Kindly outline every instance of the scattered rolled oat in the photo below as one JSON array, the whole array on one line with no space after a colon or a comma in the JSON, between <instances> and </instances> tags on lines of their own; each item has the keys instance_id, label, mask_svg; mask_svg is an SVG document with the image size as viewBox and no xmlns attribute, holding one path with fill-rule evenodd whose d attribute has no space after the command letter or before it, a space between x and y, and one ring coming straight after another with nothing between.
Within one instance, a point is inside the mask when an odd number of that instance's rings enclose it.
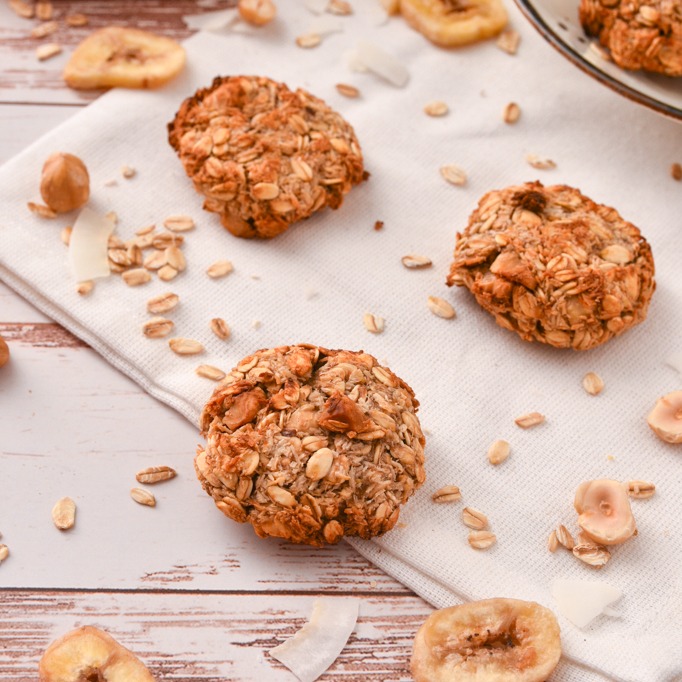
<instances>
[{"instance_id":1,"label":"scattered rolled oat","mask_svg":"<svg viewBox=\"0 0 682 682\"><path fill-rule=\"evenodd\" d=\"M234 268L232 262L228 260L218 260L212 264L207 268L206 273L209 277L215 279L223 277L233 272Z\"/></svg>"},{"instance_id":2,"label":"scattered rolled oat","mask_svg":"<svg viewBox=\"0 0 682 682\"><path fill-rule=\"evenodd\" d=\"M47 0L38 0L35 9L35 14L36 18L42 21L50 21L53 17L53 6L51 2Z\"/></svg>"},{"instance_id":3,"label":"scattered rolled oat","mask_svg":"<svg viewBox=\"0 0 682 682\"><path fill-rule=\"evenodd\" d=\"M54 33L58 30L58 23L55 21L50 21L38 25L34 27L31 31L31 36L35 38L43 38Z\"/></svg>"},{"instance_id":4,"label":"scattered rolled oat","mask_svg":"<svg viewBox=\"0 0 682 682\"><path fill-rule=\"evenodd\" d=\"M165 250L156 250L150 254L144 259L143 264L144 268L149 269L147 270L157 271L166 265L166 259Z\"/></svg>"},{"instance_id":5,"label":"scattered rolled oat","mask_svg":"<svg viewBox=\"0 0 682 682\"><path fill-rule=\"evenodd\" d=\"M431 259L427 257L414 254L409 254L402 257L401 262L406 268L411 269L418 269L431 267L432 263Z\"/></svg>"},{"instance_id":6,"label":"scattered rolled oat","mask_svg":"<svg viewBox=\"0 0 682 682\"><path fill-rule=\"evenodd\" d=\"M564 525L560 524L557 528L555 532L558 543L567 549L572 550L575 546L575 541L572 535Z\"/></svg>"},{"instance_id":7,"label":"scattered rolled oat","mask_svg":"<svg viewBox=\"0 0 682 682\"><path fill-rule=\"evenodd\" d=\"M556 531L553 530L550 534L548 538L547 545L547 549L553 554L558 548L559 544L557 536Z\"/></svg>"},{"instance_id":8,"label":"scattered rolled oat","mask_svg":"<svg viewBox=\"0 0 682 682\"><path fill-rule=\"evenodd\" d=\"M228 340L231 334L231 330L223 318L213 318L210 323L210 327L213 332L216 336L222 340Z\"/></svg>"},{"instance_id":9,"label":"scattered rolled oat","mask_svg":"<svg viewBox=\"0 0 682 682\"><path fill-rule=\"evenodd\" d=\"M428 116L435 117L440 117L446 115L449 111L449 107L444 101L435 100L427 103L424 107L424 111Z\"/></svg>"},{"instance_id":10,"label":"scattered rolled oat","mask_svg":"<svg viewBox=\"0 0 682 682\"><path fill-rule=\"evenodd\" d=\"M84 14L80 13L74 13L76 14L71 14L66 17L66 22L68 26L73 27L81 27L87 25L89 21L88 17Z\"/></svg>"},{"instance_id":11,"label":"scattered rolled oat","mask_svg":"<svg viewBox=\"0 0 682 682\"><path fill-rule=\"evenodd\" d=\"M540 157L534 154L527 154L525 158L526 160L533 168L543 170L550 170L556 168L556 163L550 159Z\"/></svg>"},{"instance_id":12,"label":"scattered rolled oat","mask_svg":"<svg viewBox=\"0 0 682 682\"><path fill-rule=\"evenodd\" d=\"M600 376L593 372L589 372L583 377L582 384L586 392L591 395L597 395L603 391L604 383Z\"/></svg>"},{"instance_id":13,"label":"scattered rolled oat","mask_svg":"<svg viewBox=\"0 0 682 682\"><path fill-rule=\"evenodd\" d=\"M156 226L154 224L151 224L138 228L135 232L136 235L141 236L149 235L150 233L154 232Z\"/></svg>"},{"instance_id":14,"label":"scattered rolled oat","mask_svg":"<svg viewBox=\"0 0 682 682\"><path fill-rule=\"evenodd\" d=\"M366 329L370 332L376 334L383 332L385 327L385 321L382 317L375 315L371 313L366 313L363 317L363 323Z\"/></svg>"},{"instance_id":15,"label":"scattered rolled oat","mask_svg":"<svg viewBox=\"0 0 682 682\"><path fill-rule=\"evenodd\" d=\"M39 61L45 61L55 56L59 55L62 51L62 47L57 43L47 43L36 48L36 56Z\"/></svg>"},{"instance_id":16,"label":"scattered rolled oat","mask_svg":"<svg viewBox=\"0 0 682 682\"><path fill-rule=\"evenodd\" d=\"M171 467L164 465L161 466L149 467L140 471L136 475L136 479L139 483L146 484L152 484L168 480L174 478L178 473Z\"/></svg>"},{"instance_id":17,"label":"scattered rolled oat","mask_svg":"<svg viewBox=\"0 0 682 682\"><path fill-rule=\"evenodd\" d=\"M572 550L573 555L585 563L596 568L600 568L606 564L611 558L611 554L605 547L598 545L587 543L575 545Z\"/></svg>"},{"instance_id":18,"label":"scattered rolled oat","mask_svg":"<svg viewBox=\"0 0 682 682\"><path fill-rule=\"evenodd\" d=\"M136 175L136 171L134 168L127 165L123 165L121 169L121 174L124 178L129 179L135 176Z\"/></svg>"},{"instance_id":19,"label":"scattered rolled oat","mask_svg":"<svg viewBox=\"0 0 682 682\"><path fill-rule=\"evenodd\" d=\"M530 428L541 424L545 421L545 417L541 414L537 412L532 412L523 415L515 419L515 423L520 427L524 429Z\"/></svg>"},{"instance_id":20,"label":"scattered rolled oat","mask_svg":"<svg viewBox=\"0 0 682 682\"><path fill-rule=\"evenodd\" d=\"M174 322L169 319L161 317L154 317L143 324L143 332L146 337L151 338L161 338L166 336L174 329Z\"/></svg>"},{"instance_id":21,"label":"scattered rolled oat","mask_svg":"<svg viewBox=\"0 0 682 682\"><path fill-rule=\"evenodd\" d=\"M456 316L456 312L450 303L439 297L433 296L429 296L427 300L427 306L432 313L444 319L451 319Z\"/></svg>"},{"instance_id":22,"label":"scattered rolled oat","mask_svg":"<svg viewBox=\"0 0 682 682\"><path fill-rule=\"evenodd\" d=\"M462 497L459 487L454 485L448 485L450 486L445 486L432 494L432 501L439 503L446 503L460 501Z\"/></svg>"},{"instance_id":23,"label":"scattered rolled oat","mask_svg":"<svg viewBox=\"0 0 682 682\"><path fill-rule=\"evenodd\" d=\"M180 247L184 241L184 236L180 234L161 233L153 236L151 245L156 249L163 250L172 245Z\"/></svg>"},{"instance_id":24,"label":"scattered rolled oat","mask_svg":"<svg viewBox=\"0 0 682 682\"><path fill-rule=\"evenodd\" d=\"M441 166L440 171L441 176L449 183L458 186L464 186L467 181L467 176L465 170L454 164L449 164L447 165Z\"/></svg>"},{"instance_id":25,"label":"scattered rolled oat","mask_svg":"<svg viewBox=\"0 0 682 682\"><path fill-rule=\"evenodd\" d=\"M165 219L163 223L166 228L171 231L176 233L189 231L195 229L195 222L190 216L184 215L173 215Z\"/></svg>"},{"instance_id":26,"label":"scattered rolled oat","mask_svg":"<svg viewBox=\"0 0 682 682\"><path fill-rule=\"evenodd\" d=\"M202 353L204 349L203 345L198 341L192 339L180 337L175 337L169 340L169 346L173 352L179 355L194 355Z\"/></svg>"},{"instance_id":27,"label":"scattered rolled oat","mask_svg":"<svg viewBox=\"0 0 682 682\"><path fill-rule=\"evenodd\" d=\"M145 268L134 268L123 272L121 276L128 286L138 286L146 283L151 280L151 275Z\"/></svg>"},{"instance_id":28,"label":"scattered rolled oat","mask_svg":"<svg viewBox=\"0 0 682 682\"><path fill-rule=\"evenodd\" d=\"M462 522L468 527L475 530L482 530L488 527L488 517L481 511L471 507L465 507L462 511Z\"/></svg>"},{"instance_id":29,"label":"scattered rolled oat","mask_svg":"<svg viewBox=\"0 0 682 682\"><path fill-rule=\"evenodd\" d=\"M51 219L56 218L56 212L47 206L42 204L38 204L34 202L28 202L27 205L30 211L39 217Z\"/></svg>"},{"instance_id":30,"label":"scattered rolled oat","mask_svg":"<svg viewBox=\"0 0 682 682\"><path fill-rule=\"evenodd\" d=\"M652 497L655 493L655 484L649 482L636 480L627 482L627 488L629 496L636 499L647 499Z\"/></svg>"},{"instance_id":31,"label":"scattered rolled oat","mask_svg":"<svg viewBox=\"0 0 682 682\"><path fill-rule=\"evenodd\" d=\"M133 500L139 504L142 505L153 507L156 505L156 500L154 495L148 491L144 489L140 488L131 488L130 494Z\"/></svg>"},{"instance_id":32,"label":"scattered rolled oat","mask_svg":"<svg viewBox=\"0 0 682 682\"><path fill-rule=\"evenodd\" d=\"M73 527L75 523L76 504L70 497L63 497L56 502L51 513L54 525L60 530L67 530Z\"/></svg>"},{"instance_id":33,"label":"scattered rolled oat","mask_svg":"<svg viewBox=\"0 0 682 682\"><path fill-rule=\"evenodd\" d=\"M167 264L178 272L183 272L186 268L186 260L184 255L180 248L174 245L169 246L164 251Z\"/></svg>"},{"instance_id":34,"label":"scattered rolled oat","mask_svg":"<svg viewBox=\"0 0 682 682\"><path fill-rule=\"evenodd\" d=\"M326 10L327 11L333 14L342 16L351 15L353 11L351 4L346 0L329 0Z\"/></svg>"},{"instance_id":35,"label":"scattered rolled oat","mask_svg":"<svg viewBox=\"0 0 682 682\"><path fill-rule=\"evenodd\" d=\"M171 264L166 264L159 268L157 272L159 278L163 281L170 281L175 278L178 274L178 270L170 265Z\"/></svg>"},{"instance_id":36,"label":"scattered rolled oat","mask_svg":"<svg viewBox=\"0 0 682 682\"><path fill-rule=\"evenodd\" d=\"M199 366L195 369L195 373L199 376L210 379L215 381L219 381L225 378L226 374L224 371L214 366L204 364Z\"/></svg>"},{"instance_id":37,"label":"scattered rolled oat","mask_svg":"<svg viewBox=\"0 0 682 682\"><path fill-rule=\"evenodd\" d=\"M87 296L93 291L94 287L94 281L90 280L87 280L77 283L76 288L77 293L82 296Z\"/></svg>"},{"instance_id":38,"label":"scattered rolled oat","mask_svg":"<svg viewBox=\"0 0 682 682\"><path fill-rule=\"evenodd\" d=\"M151 298L147 302L147 311L152 314L159 314L168 312L176 307L179 302L179 296L176 294L171 292L167 292Z\"/></svg>"},{"instance_id":39,"label":"scattered rolled oat","mask_svg":"<svg viewBox=\"0 0 682 682\"><path fill-rule=\"evenodd\" d=\"M360 93L359 89L357 87L347 84L343 83L339 83L335 86L340 95L350 98L355 98L359 97Z\"/></svg>"},{"instance_id":40,"label":"scattered rolled oat","mask_svg":"<svg viewBox=\"0 0 682 682\"><path fill-rule=\"evenodd\" d=\"M670 173L672 178L677 181L682 181L682 165L677 162L671 164Z\"/></svg>"},{"instance_id":41,"label":"scattered rolled oat","mask_svg":"<svg viewBox=\"0 0 682 682\"><path fill-rule=\"evenodd\" d=\"M513 124L517 122L520 118L521 112L520 108L518 104L514 102L509 102L505 107L503 113L503 119L505 123L509 124Z\"/></svg>"},{"instance_id":42,"label":"scattered rolled oat","mask_svg":"<svg viewBox=\"0 0 682 682\"><path fill-rule=\"evenodd\" d=\"M313 48L319 45L321 41L321 36L318 34L312 33L298 36L295 41L297 46L306 49Z\"/></svg>"},{"instance_id":43,"label":"scattered rolled oat","mask_svg":"<svg viewBox=\"0 0 682 682\"><path fill-rule=\"evenodd\" d=\"M512 29L506 29L501 33L496 42L497 47L511 55L516 55L521 39L520 34L516 31Z\"/></svg>"},{"instance_id":44,"label":"scattered rolled oat","mask_svg":"<svg viewBox=\"0 0 682 682\"><path fill-rule=\"evenodd\" d=\"M468 542L472 548L485 550L491 547L496 542L496 538L495 534L489 531L481 530L472 530L468 536Z\"/></svg>"},{"instance_id":45,"label":"scattered rolled oat","mask_svg":"<svg viewBox=\"0 0 682 682\"><path fill-rule=\"evenodd\" d=\"M29 3L24 0L9 0L9 5L12 10L20 17L29 19L34 17L35 11L33 5Z\"/></svg>"},{"instance_id":46,"label":"scattered rolled oat","mask_svg":"<svg viewBox=\"0 0 682 682\"><path fill-rule=\"evenodd\" d=\"M0 544L0 563L1 563L8 558L9 554L9 548L4 544Z\"/></svg>"},{"instance_id":47,"label":"scattered rolled oat","mask_svg":"<svg viewBox=\"0 0 682 682\"><path fill-rule=\"evenodd\" d=\"M505 461L509 457L510 451L510 444L504 440L495 440L490 446L487 453L488 459L492 465L497 465Z\"/></svg>"}]
</instances>

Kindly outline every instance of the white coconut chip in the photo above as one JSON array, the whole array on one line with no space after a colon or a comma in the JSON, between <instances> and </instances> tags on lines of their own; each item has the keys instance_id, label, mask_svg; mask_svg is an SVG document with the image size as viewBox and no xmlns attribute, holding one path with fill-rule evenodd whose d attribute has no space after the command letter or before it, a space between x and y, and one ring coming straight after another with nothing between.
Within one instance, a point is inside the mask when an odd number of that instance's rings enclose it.
<instances>
[{"instance_id":1,"label":"white coconut chip","mask_svg":"<svg viewBox=\"0 0 682 682\"><path fill-rule=\"evenodd\" d=\"M664 359L665 364L669 366L675 370L682 376L682 351L676 351Z\"/></svg>"},{"instance_id":2,"label":"white coconut chip","mask_svg":"<svg viewBox=\"0 0 682 682\"><path fill-rule=\"evenodd\" d=\"M215 31L221 31L231 26L238 18L235 9L229 9L203 13L205 14L183 16L183 21L187 27L194 30Z\"/></svg>"},{"instance_id":3,"label":"white coconut chip","mask_svg":"<svg viewBox=\"0 0 682 682\"><path fill-rule=\"evenodd\" d=\"M350 598L320 598L315 600L310 619L298 632L281 644L269 651L270 655L291 670L301 682L314 682L328 669L341 653L356 625L359 609L359 600Z\"/></svg>"},{"instance_id":4,"label":"white coconut chip","mask_svg":"<svg viewBox=\"0 0 682 682\"><path fill-rule=\"evenodd\" d=\"M108 239L114 228L114 222L110 219L97 213L88 207L82 209L73 226L69 242L69 261L77 282L80 282L96 278L109 276L110 270L108 256Z\"/></svg>"},{"instance_id":5,"label":"white coconut chip","mask_svg":"<svg viewBox=\"0 0 682 682\"><path fill-rule=\"evenodd\" d=\"M359 41L356 47L356 51L357 59L367 67L371 71L397 87L404 87L409 79L409 72L403 63L394 56L375 44L365 41Z\"/></svg>"},{"instance_id":6,"label":"white coconut chip","mask_svg":"<svg viewBox=\"0 0 682 682\"><path fill-rule=\"evenodd\" d=\"M603 582L565 579L555 579L551 585L551 593L557 604L559 611L570 621L579 628L586 628L594 619L603 614L617 617L618 613L607 607L622 596L621 590Z\"/></svg>"},{"instance_id":7,"label":"white coconut chip","mask_svg":"<svg viewBox=\"0 0 682 682\"><path fill-rule=\"evenodd\" d=\"M315 14L320 15L324 13L329 3L329 0L304 0L304 5L311 13Z\"/></svg>"}]
</instances>

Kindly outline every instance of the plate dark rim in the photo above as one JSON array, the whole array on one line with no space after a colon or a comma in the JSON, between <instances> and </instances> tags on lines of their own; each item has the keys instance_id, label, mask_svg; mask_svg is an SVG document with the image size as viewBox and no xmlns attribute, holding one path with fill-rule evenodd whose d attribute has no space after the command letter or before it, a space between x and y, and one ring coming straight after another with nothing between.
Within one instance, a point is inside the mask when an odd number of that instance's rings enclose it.
<instances>
[{"instance_id":1,"label":"plate dark rim","mask_svg":"<svg viewBox=\"0 0 682 682\"><path fill-rule=\"evenodd\" d=\"M565 43L562 39L544 20L529 0L515 0L516 4L534 27L551 45L583 71L609 87L616 92L631 100L644 105L654 110L677 120L682 120L682 110L632 88L613 78L588 62L570 46Z\"/></svg>"}]
</instances>

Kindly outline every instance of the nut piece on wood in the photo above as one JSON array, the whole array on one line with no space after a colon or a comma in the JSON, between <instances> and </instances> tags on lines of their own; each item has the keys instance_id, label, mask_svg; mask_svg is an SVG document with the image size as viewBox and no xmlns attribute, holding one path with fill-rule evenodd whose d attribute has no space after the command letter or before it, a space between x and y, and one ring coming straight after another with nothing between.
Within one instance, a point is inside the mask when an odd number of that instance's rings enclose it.
<instances>
[{"instance_id":1,"label":"nut piece on wood","mask_svg":"<svg viewBox=\"0 0 682 682\"><path fill-rule=\"evenodd\" d=\"M76 504L70 497L63 497L55 504L52 510L52 518L55 526L61 530L67 530L73 527L75 523Z\"/></svg>"}]
</instances>

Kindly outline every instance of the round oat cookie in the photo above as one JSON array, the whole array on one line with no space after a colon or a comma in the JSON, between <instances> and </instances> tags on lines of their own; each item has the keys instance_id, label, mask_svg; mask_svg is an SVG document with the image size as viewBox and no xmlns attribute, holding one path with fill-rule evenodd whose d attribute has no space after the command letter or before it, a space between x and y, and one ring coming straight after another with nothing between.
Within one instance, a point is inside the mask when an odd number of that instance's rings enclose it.
<instances>
[{"instance_id":1,"label":"round oat cookie","mask_svg":"<svg viewBox=\"0 0 682 682\"><path fill-rule=\"evenodd\" d=\"M206 448L198 447L194 465L200 482L220 510L235 521L251 523L259 537L273 536L312 545L338 542L344 535L369 538L391 530L398 520L400 507L424 481L424 437L416 414L418 403L411 388L369 354L342 350L330 350L310 345L295 345L257 351L240 362L206 404L201 419L202 435L206 436Z\"/></svg>"},{"instance_id":2,"label":"round oat cookie","mask_svg":"<svg viewBox=\"0 0 682 682\"><path fill-rule=\"evenodd\" d=\"M623 219L615 209L597 204L573 188L561 185L545 187L538 181L492 191L483 196L463 233L459 234L447 284L467 287L482 307L494 315L498 324L519 334L524 340L543 342L556 347L583 350L599 345L645 319L649 302L655 288L653 260L650 247L638 228Z\"/></svg>"},{"instance_id":3,"label":"round oat cookie","mask_svg":"<svg viewBox=\"0 0 682 682\"><path fill-rule=\"evenodd\" d=\"M184 100L172 123L168 123L169 141L178 154L197 191L205 196L204 209L219 214L222 224L236 236L250 238L271 238L281 233L298 220L308 217L327 206L338 208L351 188L366 178L361 150L352 127L321 100L301 89L292 92L287 86L264 77L248 76L216 77L211 86Z\"/></svg>"},{"instance_id":4,"label":"round oat cookie","mask_svg":"<svg viewBox=\"0 0 682 682\"><path fill-rule=\"evenodd\" d=\"M587 34L598 38L601 44L609 49L614 62L623 69L642 70L673 76L682 76L682 13L679 0L581 0L579 14L581 23Z\"/></svg>"}]
</instances>

